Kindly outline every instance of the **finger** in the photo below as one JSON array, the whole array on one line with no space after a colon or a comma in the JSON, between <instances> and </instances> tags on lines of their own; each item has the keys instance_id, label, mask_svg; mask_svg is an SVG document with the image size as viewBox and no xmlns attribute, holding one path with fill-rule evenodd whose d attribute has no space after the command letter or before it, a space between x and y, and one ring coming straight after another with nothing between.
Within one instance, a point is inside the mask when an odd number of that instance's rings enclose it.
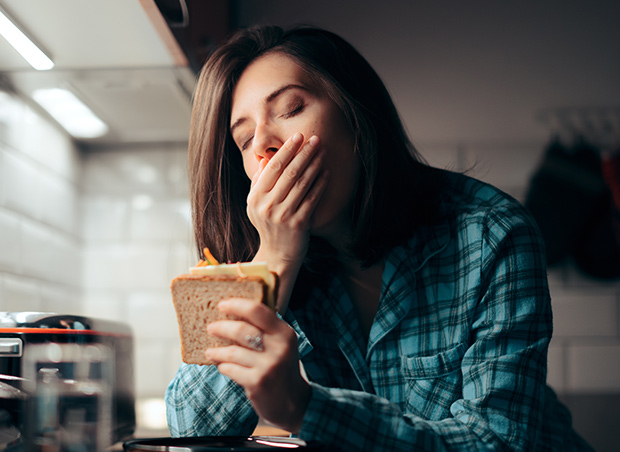
<instances>
[{"instance_id":1,"label":"finger","mask_svg":"<svg viewBox=\"0 0 620 452\"><path fill-rule=\"evenodd\" d=\"M283 170L281 175L275 184L273 190L279 195L275 200L280 202L287 197L293 188L301 183L307 186L308 182L306 172L312 162L316 164L321 164L323 155L319 150L319 137L313 136L302 147L297 154Z\"/></svg>"},{"instance_id":2,"label":"finger","mask_svg":"<svg viewBox=\"0 0 620 452\"><path fill-rule=\"evenodd\" d=\"M319 203L324 192L328 184L330 175L329 171L323 170L304 197L303 201L299 206L296 213L301 217L311 216Z\"/></svg>"},{"instance_id":3,"label":"finger","mask_svg":"<svg viewBox=\"0 0 620 452\"><path fill-rule=\"evenodd\" d=\"M277 333L281 328L281 324L287 325L284 322L277 318L276 314L267 306L252 300L237 298L222 301L218 303L218 309L224 313L233 315L241 319L254 326L264 333Z\"/></svg>"},{"instance_id":4,"label":"finger","mask_svg":"<svg viewBox=\"0 0 620 452\"><path fill-rule=\"evenodd\" d=\"M286 141L268 162L258 178L255 185L260 184L262 191L270 191L278 180L284 168L286 168L297 153L304 139L302 133L296 133Z\"/></svg>"},{"instance_id":5,"label":"finger","mask_svg":"<svg viewBox=\"0 0 620 452\"><path fill-rule=\"evenodd\" d=\"M233 320L222 320L211 322L207 327L207 332L212 335L216 336L220 338L228 339L242 346L248 347L247 338L251 338L256 337L262 333L262 331L254 326L247 323L248 322Z\"/></svg>"},{"instance_id":6,"label":"finger","mask_svg":"<svg viewBox=\"0 0 620 452\"><path fill-rule=\"evenodd\" d=\"M307 202L307 196L317 183L322 183L318 180L322 177L322 170L325 154L325 150L322 148L318 150L316 155L308 165L299 178L290 189L286 199L289 204L292 211L297 212L300 206L303 202Z\"/></svg>"},{"instance_id":7,"label":"finger","mask_svg":"<svg viewBox=\"0 0 620 452\"><path fill-rule=\"evenodd\" d=\"M243 366L239 364L235 363L227 362L223 362L217 365L218 370L221 374L226 376L230 378L238 384L243 387L254 385L257 379L254 369L248 366Z\"/></svg>"},{"instance_id":8,"label":"finger","mask_svg":"<svg viewBox=\"0 0 620 452\"><path fill-rule=\"evenodd\" d=\"M216 363L218 366L225 363L247 368L254 367L258 362L256 353L260 353L238 346L228 346L224 347L209 348L205 350L204 354L206 358Z\"/></svg>"}]
</instances>

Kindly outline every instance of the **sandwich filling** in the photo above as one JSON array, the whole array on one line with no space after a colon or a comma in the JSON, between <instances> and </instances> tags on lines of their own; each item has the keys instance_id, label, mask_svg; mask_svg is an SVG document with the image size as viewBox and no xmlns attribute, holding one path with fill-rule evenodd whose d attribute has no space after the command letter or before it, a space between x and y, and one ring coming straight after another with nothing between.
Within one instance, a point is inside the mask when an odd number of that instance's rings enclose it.
<instances>
[{"instance_id":1,"label":"sandwich filling","mask_svg":"<svg viewBox=\"0 0 620 452\"><path fill-rule=\"evenodd\" d=\"M267 287L267 292L265 302L271 309L276 310L276 298L275 293L277 280L276 275L268 270L266 263L251 263L222 264L210 265L201 265L190 268L190 274L196 276L216 276L221 275L241 277L257 276L263 279Z\"/></svg>"}]
</instances>

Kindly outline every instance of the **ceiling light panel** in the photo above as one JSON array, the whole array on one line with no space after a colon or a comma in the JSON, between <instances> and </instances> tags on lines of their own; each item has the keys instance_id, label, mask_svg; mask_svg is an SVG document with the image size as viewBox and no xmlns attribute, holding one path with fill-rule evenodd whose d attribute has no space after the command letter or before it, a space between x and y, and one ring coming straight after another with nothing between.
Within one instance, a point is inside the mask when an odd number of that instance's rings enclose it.
<instances>
[{"instance_id":1,"label":"ceiling light panel","mask_svg":"<svg viewBox=\"0 0 620 452\"><path fill-rule=\"evenodd\" d=\"M54 67L53 61L28 38L9 18L1 9L0 11L0 33L15 50L36 70L48 70Z\"/></svg>"},{"instance_id":2,"label":"ceiling light panel","mask_svg":"<svg viewBox=\"0 0 620 452\"><path fill-rule=\"evenodd\" d=\"M55 88L36 89L32 94L32 98L40 105L69 133L76 138L96 138L105 135L108 131L108 126L71 92L65 89Z\"/></svg>"}]
</instances>

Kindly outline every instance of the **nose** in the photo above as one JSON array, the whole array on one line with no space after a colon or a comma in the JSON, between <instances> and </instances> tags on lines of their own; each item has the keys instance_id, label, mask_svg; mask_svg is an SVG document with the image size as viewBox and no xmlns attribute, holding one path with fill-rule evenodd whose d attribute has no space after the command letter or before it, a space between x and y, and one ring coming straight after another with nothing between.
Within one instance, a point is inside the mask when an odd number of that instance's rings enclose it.
<instances>
[{"instance_id":1,"label":"nose","mask_svg":"<svg viewBox=\"0 0 620 452\"><path fill-rule=\"evenodd\" d=\"M252 144L252 149L258 161L262 160L264 158L271 159L284 142L276 131L273 130L268 126L264 124L258 126L255 130L255 135Z\"/></svg>"}]
</instances>

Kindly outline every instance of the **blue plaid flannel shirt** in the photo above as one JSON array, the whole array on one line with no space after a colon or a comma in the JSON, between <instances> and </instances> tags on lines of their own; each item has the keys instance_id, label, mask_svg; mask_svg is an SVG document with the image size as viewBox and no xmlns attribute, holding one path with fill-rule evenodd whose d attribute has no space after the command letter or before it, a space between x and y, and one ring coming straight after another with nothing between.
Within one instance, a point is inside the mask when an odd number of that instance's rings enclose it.
<instances>
[{"instance_id":1,"label":"blue plaid flannel shirt","mask_svg":"<svg viewBox=\"0 0 620 452\"><path fill-rule=\"evenodd\" d=\"M300 356L312 387L312 395L298 437L322 442L334 450L392 451L469 450L561 451L590 449L572 429L570 415L546 383L547 351L552 332L552 316L546 276L544 247L534 222L519 203L491 186L465 176L451 175L453 183L442 208L446 215L440 224L420 229L408 243L393 250L386 259L379 307L367 342L362 337L354 308L339 280L335 276L325 289L316 288L303 308L288 312L284 317L298 334ZM259 421L241 387L218 373L215 366L182 365L166 393L168 422L172 436L227 435L250 435Z\"/></svg>"}]
</instances>

